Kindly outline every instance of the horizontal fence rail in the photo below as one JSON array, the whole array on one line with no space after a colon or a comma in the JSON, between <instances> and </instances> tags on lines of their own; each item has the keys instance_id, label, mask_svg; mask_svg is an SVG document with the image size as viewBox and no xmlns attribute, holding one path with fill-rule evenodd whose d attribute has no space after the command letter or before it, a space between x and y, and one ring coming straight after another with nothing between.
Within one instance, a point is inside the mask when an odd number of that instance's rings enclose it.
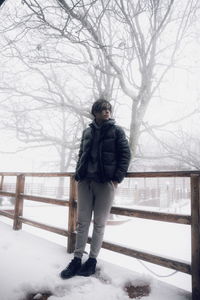
<instances>
[{"instance_id":1,"label":"horizontal fence rail","mask_svg":"<svg viewBox=\"0 0 200 300\"><path fill-rule=\"evenodd\" d=\"M0 172L1 179L0 182L0 195L10 197L15 197L15 205L14 210L0 210L0 215L13 219L13 229L18 230L22 228L22 223L26 224L68 237L67 242L67 251L70 253L74 251L76 235L77 197L76 183L74 179L74 172L54 173L32 173L28 172L24 173L16 172ZM200 171L168 171L166 172L130 172L125 176L128 178L152 178L175 177L186 177L190 178L191 188L191 215L184 215L150 211L114 206L110 209L112 214L153 220L158 221L177 223L191 226L191 236L192 256L191 265L184 261L173 260L173 259L145 252L135 249L124 247L125 246L104 241L102 247L125 255L146 261L179 271L184 273L191 274L192 282L192 300L200 300ZM23 204L24 200L28 200L69 207L68 220L68 229L66 230L31 220L23 217ZM25 187L25 177L66 177L70 178L69 195L68 199L61 199L36 195L31 195L24 193ZM17 178L15 192L3 191L4 179L7 176L13 176ZM88 243L91 243L91 238L89 236Z\"/></svg>"},{"instance_id":2,"label":"horizontal fence rail","mask_svg":"<svg viewBox=\"0 0 200 300\"><path fill-rule=\"evenodd\" d=\"M69 234L67 230L59 229L61 228L56 228L56 227L44 224L43 224L39 222L34 221L23 217L19 217L19 219L22 223L33 226L39 228L55 233L65 236L69 237Z\"/></svg>"},{"instance_id":3,"label":"horizontal fence rail","mask_svg":"<svg viewBox=\"0 0 200 300\"><path fill-rule=\"evenodd\" d=\"M187 215L169 214L164 213L160 212L145 211L143 210L130 209L121 207L117 207L113 206L111 209L111 213L124 216L141 218L153 220L160 221L170 222L182 224L191 224L191 216Z\"/></svg>"},{"instance_id":4,"label":"horizontal fence rail","mask_svg":"<svg viewBox=\"0 0 200 300\"><path fill-rule=\"evenodd\" d=\"M145 252L140 251L142 250L133 249L118 245L108 242L104 241L102 247L108 250L111 250L116 252L122 254L136 258L142 260L156 264L157 264L164 267L173 269L184 273L191 274L191 265L183 261L176 261L171 259L167 257L163 257ZM89 238L87 242L91 243L91 238Z\"/></svg>"},{"instance_id":5,"label":"horizontal fence rail","mask_svg":"<svg viewBox=\"0 0 200 300\"><path fill-rule=\"evenodd\" d=\"M33 201L46 203L51 204L66 206L69 206L69 201L65 200L63 200L55 198L46 197L42 196L43 197L39 196L33 195L22 194L22 196L25 200L29 200Z\"/></svg>"}]
</instances>

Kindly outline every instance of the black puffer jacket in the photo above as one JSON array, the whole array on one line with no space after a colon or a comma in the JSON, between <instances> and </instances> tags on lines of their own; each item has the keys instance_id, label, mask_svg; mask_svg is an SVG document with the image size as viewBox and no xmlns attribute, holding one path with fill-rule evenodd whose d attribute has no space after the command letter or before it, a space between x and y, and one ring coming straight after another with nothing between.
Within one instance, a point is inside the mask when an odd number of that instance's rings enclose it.
<instances>
[{"instance_id":1,"label":"black puffer jacket","mask_svg":"<svg viewBox=\"0 0 200 300\"><path fill-rule=\"evenodd\" d=\"M98 156L99 172L98 176L101 182L111 181L116 181L120 183L124 178L129 166L130 158L130 151L127 139L126 139L124 131L120 126L115 125L115 122L112 118L103 124L101 128L100 140L99 141ZM75 179L78 181L86 178L87 168L90 155L95 128L94 124L91 123L90 126L83 131L79 154L79 158L77 163L75 175Z\"/></svg>"}]
</instances>

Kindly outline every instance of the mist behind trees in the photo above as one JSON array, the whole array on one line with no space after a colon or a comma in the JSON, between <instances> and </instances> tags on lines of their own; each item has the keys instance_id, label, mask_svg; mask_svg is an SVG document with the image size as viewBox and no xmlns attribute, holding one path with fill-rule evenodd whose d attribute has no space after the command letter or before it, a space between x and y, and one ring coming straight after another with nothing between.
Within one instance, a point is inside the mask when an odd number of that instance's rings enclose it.
<instances>
[{"instance_id":1,"label":"mist behind trees","mask_svg":"<svg viewBox=\"0 0 200 300\"><path fill-rule=\"evenodd\" d=\"M91 120L90 108L93 102L100 97L108 99L114 107L113 116L119 124L123 126L126 132L132 152L132 161L129 170L168 170L199 169L199 152L200 148L199 127L199 71L200 63L198 55L199 51L199 5L197 1L129 1L125 0L89 1L66 1L62 0L52 1L20 1L15 4L7 0L0 8L1 20L0 30L1 66L0 98L1 117L0 115L2 171L62 171L74 170L82 131ZM18 162L12 166L9 161Z\"/></svg>"}]
</instances>

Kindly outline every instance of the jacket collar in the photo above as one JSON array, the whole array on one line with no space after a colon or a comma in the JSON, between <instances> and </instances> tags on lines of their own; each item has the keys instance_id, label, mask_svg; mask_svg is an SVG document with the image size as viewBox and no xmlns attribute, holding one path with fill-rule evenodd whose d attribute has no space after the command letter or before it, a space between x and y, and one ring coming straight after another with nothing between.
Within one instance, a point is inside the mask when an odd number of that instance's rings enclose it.
<instances>
[{"instance_id":1,"label":"jacket collar","mask_svg":"<svg viewBox=\"0 0 200 300\"><path fill-rule=\"evenodd\" d=\"M96 124L95 119L94 119L92 123L91 123L88 125L92 128L98 129L102 129L106 128L115 124L115 120L114 119L110 119L102 123L100 126Z\"/></svg>"}]
</instances>

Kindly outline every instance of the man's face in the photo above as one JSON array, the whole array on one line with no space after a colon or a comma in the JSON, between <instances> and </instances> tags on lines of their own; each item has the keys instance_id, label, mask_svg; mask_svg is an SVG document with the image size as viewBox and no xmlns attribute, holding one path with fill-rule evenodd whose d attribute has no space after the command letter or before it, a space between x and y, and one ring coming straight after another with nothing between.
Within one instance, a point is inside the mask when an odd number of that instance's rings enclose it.
<instances>
[{"instance_id":1,"label":"man's face","mask_svg":"<svg viewBox=\"0 0 200 300\"><path fill-rule=\"evenodd\" d=\"M100 112L96 112L95 114L95 118L97 122L102 122L110 119L111 118L111 114L110 109L109 109L105 107L104 106Z\"/></svg>"}]
</instances>

